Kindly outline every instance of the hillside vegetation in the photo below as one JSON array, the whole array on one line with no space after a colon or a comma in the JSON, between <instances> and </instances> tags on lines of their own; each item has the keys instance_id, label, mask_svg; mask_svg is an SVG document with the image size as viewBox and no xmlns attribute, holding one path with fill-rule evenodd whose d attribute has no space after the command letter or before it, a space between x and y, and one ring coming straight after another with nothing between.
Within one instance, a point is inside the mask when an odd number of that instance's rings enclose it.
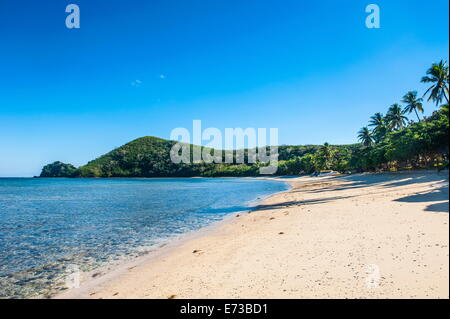
<instances>
[{"instance_id":1,"label":"hillside vegetation","mask_svg":"<svg viewBox=\"0 0 450 319\"><path fill-rule=\"evenodd\" d=\"M386 116L379 112L372 116L368 126L362 128L358 133L360 143L351 145L331 145L287 146L283 145L278 148L279 159L277 175L286 175L309 174L326 170L332 170L344 173L371 171L389 171L426 168L448 168L449 158L449 110L448 106L449 86L449 70L446 62L433 63L420 82L431 84L423 97L419 97L416 91L407 92L400 103L395 103L387 109ZM191 145L191 163L176 164L171 161L170 152L176 142L153 137L142 137L124 145L78 168L68 164L57 162L44 166L40 177L185 177L202 176L206 177L227 176L258 176L263 163L245 164L237 164L192 163L193 150L204 147ZM424 113L423 100L425 96L438 107L429 117L421 117L420 113ZM410 113L417 121L407 118ZM207 149L211 154L215 150ZM244 150L245 158L248 150ZM224 150L221 158L225 158ZM236 152L233 153L235 163Z\"/></svg>"}]
</instances>

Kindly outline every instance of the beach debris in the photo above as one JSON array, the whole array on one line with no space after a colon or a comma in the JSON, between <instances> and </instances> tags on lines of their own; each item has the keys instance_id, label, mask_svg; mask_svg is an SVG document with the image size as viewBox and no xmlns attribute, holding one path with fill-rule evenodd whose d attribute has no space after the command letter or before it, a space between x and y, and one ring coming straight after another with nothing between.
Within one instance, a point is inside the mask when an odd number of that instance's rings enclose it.
<instances>
[{"instance_id":1,"label":"beach debris","mask_svg":"<svg viewBox=\"0 0 450 319\"><path fill-rule=\"evenodd\" d=\"M166 298L168 299L175 299L176 297L176 295L170 295L170 296Z\"/></svg>"},{"instance_id":2,"label":"beach debris","mask_svg":"<svg viewBox=\"0 0 450 319\"><path fill-rule=\"evenodd\" d=\"M102 274L99 272L95 272L97 273L92 274L92 278L94 278Z\"/></svg>"},{"instance_id":3,"label":"beach debris","mask_svg":"<svg viewBox=\"0 0 450 319\"><path fill-rule=\"evenodd\" d=\"M112 295L115 296L116 296L120 293L118 292L117 292Z\"/></svg>"},{"instance_id":4,"label":"beach debris","mask_svg":"<svg viewBox=\"0 0 450 319\"><path fill-rule=\"evenodd\" d=\"M237 213L236 217L240 217L239 213L238 215Z\"/></svg>"},{"instance_id":5,"label":"beach debris","mask_svg":"<svg viewBox=\"0 0 450 319\"><path fill-rule=\"evenodd\" d=\"M279 235L283 235L285 233L283 232L279 232Z\"/></svg>"},{"instance_id":6,"label":"beach debris","mask_svg":"<svg viewBox=\"0 0 450 319\"><path fill-rule=\"evenodd\" d=\"M193 251L192 253L194 254L199 253L202 251L200 250L196 250L198 249L194 250Z\"/></svg>"},{"instance_id":7,"label":"beach debris","mask_svg":"<svg viewBox=\"0 0 450 319\"><path fill-rule=\"evenodd\" d=\"M275 218L276 217L272 217L268 220L274 220Z\"/></svg>"}]
</instances>

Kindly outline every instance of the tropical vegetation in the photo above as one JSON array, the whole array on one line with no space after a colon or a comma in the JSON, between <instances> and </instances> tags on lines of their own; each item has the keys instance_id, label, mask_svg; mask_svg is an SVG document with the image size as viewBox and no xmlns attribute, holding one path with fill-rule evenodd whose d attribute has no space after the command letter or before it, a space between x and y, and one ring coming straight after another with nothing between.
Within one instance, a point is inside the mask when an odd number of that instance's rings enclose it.
<instances>
[{"instance_id":1,"label":"tropical vegetation","mask_svg":"<svg viewBox=\"0 0 450 319\"><path fill-rule=\"evenodd\" d=\"M449 94L449 71L446 60L432 64L420 82L430 84L422 98L417 91L408 91L401 100L404 106L397 103L392 104L384 115L380 112L375 113L370 119L368 124L358 132L359 143L350 145L311 145L301 146L283 145L278 147L278 175L310 174L330 170L346 173L372 171L389 171L426 168L448 168L449 158L448 140L449 136L449 110L448 106ZM251 164L238 164L194 162L174 164L170 158L170 151L176 142L153 137L143 137L122 146L78 168L59 162L47 165L42 170L41 177L180 177L203 176L207 177L226 176L258 176L260 167L266 164L258 162ZM437 106L430 117L418 116L424 113L423 98ZM192 154L194 149L201 146L188 145ZM407 118L412 112L418 121ZM237 154L235 150L232 155L235 161ZM244 150L245 159L248 155L248 150ZM207 149L212 155L214 150ZM223 159L226 152L222 151Z\"/></svg>"}]
</instances>

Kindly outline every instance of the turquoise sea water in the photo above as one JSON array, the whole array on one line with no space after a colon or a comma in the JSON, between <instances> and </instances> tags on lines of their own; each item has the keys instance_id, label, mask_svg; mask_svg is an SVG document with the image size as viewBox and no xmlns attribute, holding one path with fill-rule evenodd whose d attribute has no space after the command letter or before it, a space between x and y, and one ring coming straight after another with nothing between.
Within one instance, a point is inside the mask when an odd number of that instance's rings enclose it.
<instances>
[{"instance_id":1,"label":"turquoise sea water","mask_svg":"<svg viewBox=\"0 0 450 319\"><path fill-rule=\"evenodd\" d=\"M231 178L215 179L38 179L0 178L0 298L31 297L62 288L68 265L78 265L81 270L88 271L118 259L143 254L151 247L180 234L195 230L221 219L228 214L249 209L250 204L259 198L288 189L285 183L275 181Z\"/></svg>"}]
</instances>

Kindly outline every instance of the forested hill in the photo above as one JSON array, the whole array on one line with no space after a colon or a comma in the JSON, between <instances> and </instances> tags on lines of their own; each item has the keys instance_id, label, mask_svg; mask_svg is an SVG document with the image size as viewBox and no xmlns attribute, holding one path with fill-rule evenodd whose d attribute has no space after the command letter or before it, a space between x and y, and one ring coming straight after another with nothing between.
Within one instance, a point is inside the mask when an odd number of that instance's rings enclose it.
<instances>
[{"instance_id":1,"label":"forested hill","mask_svg":"<svg viewBox=\"0 0 450 319\"><path fill-rule=\"evenodd\" d=\"M170 158L170 150L176 142L153 137L143 137L132 141L76 169L69 169L67 164L56 162L48 165L44 167L40 177L59 177L63 175L60 171L67 172L66 177L146 177L169 176L192 176L195 174L189 173L188 167L182 167L185 165L177 165L173 163Z\"/></svg>"},{"instance_id":2,"label":"forested hill","mask_svg":"<svg viewBox=\"0 0 450 319\"><path fill-rule=\"evenodd\" d=\"M255 176L259 174L260 163L252 164L210 164L204 163L188 164L182 163L176 164L171 161L170 152L176 142L149 136L136 139L78 168L70 164L66 164L58 161L51 164L46 165L43 169L40 177L182 177L205 176ZM309 145L311 146L279 146L279 160L284 162L293 158L301 157L307 154L315 154L322 146ZM199 146L189 145L192 159L194 149ZM214 150L209 148L210 153L213 154ZM205 150L202 146L201 150Z\"/></svg>"},{"instance_id":3,"label":"forested hill","mask_svg":"<svg viewBox=\"0 0 450 319\"><path fill-rule=\"evenodd\" d=\"M422 96L416 91L407 92L399 103L392 104L385 114L378 112L371 117L369 123L358 132L359 144L335 146L330 144L303 146L278 146L278 175L287 175L308 174L325 170L332 170L344 173L371 171L389 171L428 168L444 169L449 167L449 68L446 60L438 63L433 63L421 80L429 86ZM142 137L122 146L78 168L61 162L55 162L44 167L40 177L180 177L203 176L256 176L260 174L260 167L267 165L259 162L253 164L220 164L200 162L193 164L174 164L170 157L170 151L176 142L153 137ZM419 116L425 111L423 101L426 96L428 102L433 102L436 108L430 117ZM191 152L191 163L194 149L204 150L204 147L189 145ZM248 163L246 149L243 163ZM236 163L236 151L232 157ZM226 158L222 150L222 159ZM211 155L214 150L208 149Z\"/></svg>"},{"instance_id":4,"label":"forested hill","mask_svg":"<svg viewBox=\"0 0 450 319\"><path fill-rule=\"evenodd\" d=\"M139 177L168 176L175 176L180 174L181 167L171 162L170 155L170 150L176 142L153 137L143 137L132 141L94 160L79 168L80 175L84 177L124 177L128 176Z\"/></svg>"},{"instance_id":5,"label":"forested hill","mask_svg":"<svg viewBox=\"0 0 450 319\"><path fill-rule=\"evenodd\" d=\"M448 167L449 150L448 145L449 131L448 106L445 105L430 116L417 122L413 122L401 129L386 130L380 138L374 143L361 143L350 145L330 145L326 143L322 145L296 146L279 146L279 161L277 175L284 175L308 174L324 170L335 170L343 173L354 172L426 168L441 168ZM142 137L126 144L78 168L70 164L57 162L44 166L40 177L185 177L202 176L206 177L233 176L259 176L261 163L251 164L208 164L203 162L194 164L176 164L171 161L170 151L176 142L153 137ZM192 157L192 149L199 146L190 145Z\"/></svg>"}]
</instances>

